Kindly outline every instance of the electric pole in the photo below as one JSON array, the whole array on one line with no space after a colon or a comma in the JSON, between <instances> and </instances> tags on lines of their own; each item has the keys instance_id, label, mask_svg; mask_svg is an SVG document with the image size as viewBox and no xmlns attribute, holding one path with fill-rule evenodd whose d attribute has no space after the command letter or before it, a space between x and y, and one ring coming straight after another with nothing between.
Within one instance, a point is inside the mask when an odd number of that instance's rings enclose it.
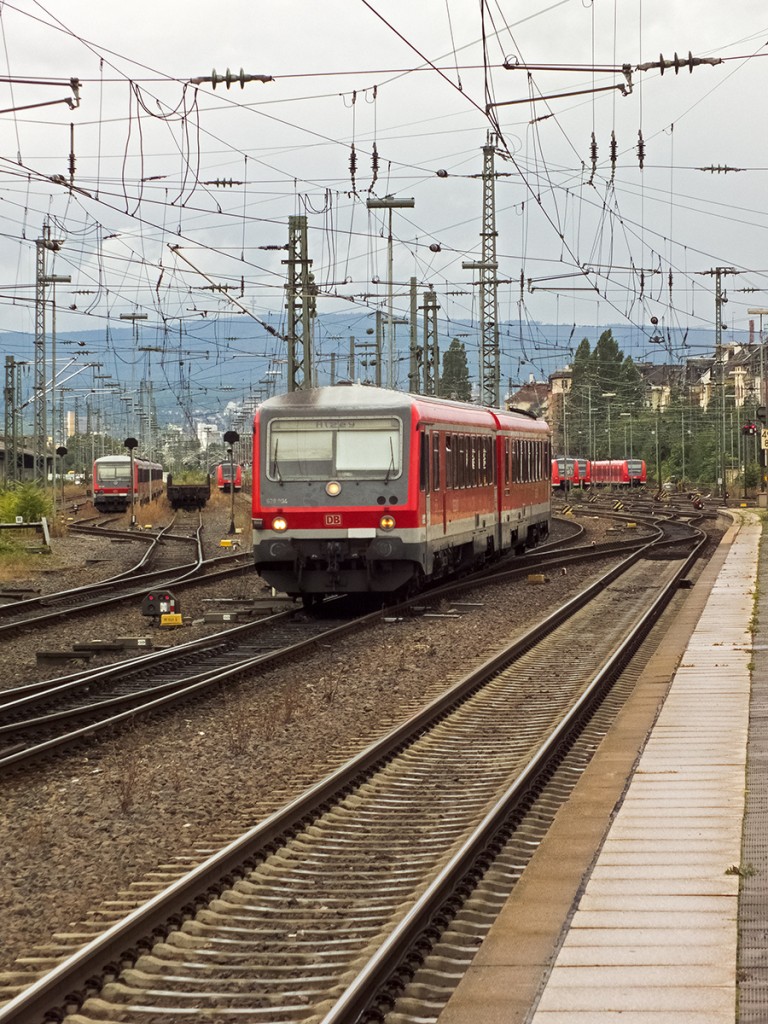
<instances>
[{"instance_id":1,"label":"electric pole","mask_svg":"<svg viewBox=\"0 0 768 1024\"><path fill-rule=\"evenodd\" d=\"M424 339L423 359L424 373L424 395L439 397L439 346L437 324L437 313L440 308L437 302L437 297L435 291L426 291L424 295L424 304L422 308L424 315L423 321Z\"/></svg>"},{"instance_id":2,"label":"electric pole","mask_svg":"<svg viewBox=\"0 0 768 1024\"><path fill-rule=\"evenodd\" d=\"M741 272L731 267L717 267L709 271L697 272L703 275L714 276L715 280L715 363L713 369L713 377L715 369L719 370L720 408L719 426L716 432L719 485L721 489L721 495L725 501L727 492L726 469L726 454L725 450L727 433L726 422L725 363L722 341L722 333L724 326L722 322L722 307L728 300L722 288L722 277L729 274L734 275Z\"/></svg>"},{"instance_id":3,"label":"electric pole","mask_svg":"<svg viewBox=\"0 0 768 1024\"><path fill-rule=\"evenodd\" d=\"M47 475L47 455L48 439L46 405L46 319L45 315L46 293L45 255L47 251L58 252L63 244L62 240L50 238L50 225L46 222L43 227L43 236L36 241L35 322L34 353L34 373L33 390L34 396L33 419L33 439L34 481L45 484Z\"/></svg>"},{"instance_id":4,"label":"electric pole","mask_svg":"<svg viewBox=\"0 0 768 1024\"><path fill-rule=\"evenodd\" d=\"M393 196L389 195L382 199L368 199L365 204L368 210L384 209L388 210L388 241L387 250L388 254L387 311L387 387L393 389L395 384L395 345L393 304L394 300L393 263L393 246L392 213L393 209L413 208L415 204L414 198L397 199Z\"/></svg>"},{"instance_id":5,"label":"electric pole","mask_svg":"<svg viewBox=\"0 0 768 1024\"><path fill-rule=\"evenodd\" d=\"M463 269L478 270L481 323L480 378L480 403L497 409L500 402L500 367L497 286L497 275L495 201L495 171L494 164L495 148L489 136L489 143L483 147L483 203L481 241L482 252L480 261L462 262Z\"/></svg>"},{"instance_id":6,"label":"electric pole","mask_svg":"<svg viewBox=\"0 0 768 1024\"><path fill-rule=\"evenodd\" d=\"M313 358L313 320L316 314L316 288L314 278L309 269L312 262L307 256L307 216L289 216L289 228L288 259L281 262L288 266L288 282L286 286L286 305L288 313L287 343L288 347L288 392L312 388L314 379Z\"/></svg>"},{"instance_id":7,"label":"electric pole","mask_svg":"<svg viewBox=\"0 0 768 1024\"><path fill-rule=\"evenodd\" d=\"M421 374L422 354L418 344L417 318L418 308L417 281L415 277L410 277L410 349L409 372L409 392L414 393L421 393Z\"/></svg>"}]
</instances>

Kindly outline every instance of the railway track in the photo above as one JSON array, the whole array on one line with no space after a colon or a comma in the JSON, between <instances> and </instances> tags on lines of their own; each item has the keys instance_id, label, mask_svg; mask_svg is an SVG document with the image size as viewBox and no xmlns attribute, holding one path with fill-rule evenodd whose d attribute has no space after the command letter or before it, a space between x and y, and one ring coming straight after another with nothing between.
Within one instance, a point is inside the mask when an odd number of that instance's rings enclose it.
<instances>
[{"instance_id":1,"label":"railway track","mask_svg":"<svg viewBox=\"0 0 768 1024\"><path fill-rule=\"evenodd\" d=\"M491 858L491 848L526 823L567 753L613 679L647 633L689 569L695 553L681 554L677 537L661 555L650 548L635 553L560 610L449 689L445 695L297 799L184 876L174 880L146 906L119 920L0 1010L0 1024L35 1024L58 1006L78 1011L72 1023L247 1020L323 1024L382 1019L435 945Z\"/></svg>"},{"instance_id":2,"label":"railway track","mask_svg":"<svg viewBox=\"0 0 768 1024\"><path fill-rule=\"evenodd\" d=\"M182 534L173 534L174 520L155 533L112 530L107 526L87 526L79 529L124 542L140 541L147 544L147 549L137 563L127 570L101 581L62 591L13 601L0 605L0 636L7 636L26 628L54 622L65 615L69 616L100 610L117 603L142 597L148 590L172 586L203 578L212 573L245 572L252 568L250 557L247 553L227 554L205 559L202 544L202 523L199 517L192 530ZM180 562L178 552L171 552L171 545L185 544L193 548L190 557Z\"/></svg>"},{"instance_id":3,"label":"railway track","mask_svg":"<svg viewBox=\"0 0 768 1024\"><path fill-rule=\"evenodd\" d=\"M386 614L398 614L398 607L366 613L358 602L338 598L328 601L316 617L307 617L298 607L225 629L220 633L104 667L89 669L7 690L0 694L0 772L16 769L31 760L47 756L169 706L199 696L211 689L283 659L291 658L319 643L329 645L347 633L376 623ZM622 557L649 544L648 537L614 544L537 552L468 577L433 589L429 594L402 604L399 609L408 614L457 595L485 580L510 580L549 566L562 566L585 560ZM680 540L657 529L656 550ZM690 537L686 527L667 524L666 531L681 530Z\"/></svg>"}]
</instances>

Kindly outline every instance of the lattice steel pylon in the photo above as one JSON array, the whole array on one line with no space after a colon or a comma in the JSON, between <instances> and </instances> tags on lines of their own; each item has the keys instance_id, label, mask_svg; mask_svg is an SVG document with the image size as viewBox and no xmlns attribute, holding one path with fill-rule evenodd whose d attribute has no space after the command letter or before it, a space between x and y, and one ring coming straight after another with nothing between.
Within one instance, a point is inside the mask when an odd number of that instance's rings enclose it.
<instances>
[{"instance_id":1,"label":"lattice steel pylon","mask_svg":"<svg viewBox=\"0 0 768 1024\"><path fill-rule=\"evenodd\" d=\"M35 481L45 483L47 478L48 440L46 404L46 322L45 309L46 303L45 292L47 281L45 270L45 251L59 251L63 241L50 238L50 226L46 223L43 227L43 237L36 240L35 323L34 351L33 408L33 437L32 441Z\"/></svg>"},{"instance_id":2,"label":"lattice steel pylon","mask_svg":"<svg viewBox=\"0 0 768 1024\"><path fill-rule=\"evenodd\" d=\"M289 217L289 228L288 259L282 262L288 266L288 282L286 286L288 364L287 390L292 391L310 389L313 385L314 374L313 361L313 321L316 314L316 299L317 289L309 269L312 262L307 256L307 217L298 215Z\"/></svg>"},{"instance_id":3,"label":"lattice steel pylon","mask_svg":"<svg viewBox=\"0 0 768 1024\"><path fill-rule=\"evenodd\" d=\"M4 465L4 476L7 481L16 481L19 477L18 450L18 412L20 385L20 366L12 355L6 355L5 362L4 409L4 434L5 442Z\"/></svg>"},{"instance_id":4,"label":"lattice steel pylon","mask_svg":"<svg viewBox=\"0 0 768 1024\"><path fill-rule=\"evenodd\" d=\"M47 442L46 387L45 318L45 264L46 240L50 233L50 227L46 224L43 229L44 237L36 240L36 282L35 305L34 368L33 388L34 392L33 413L33 437L32 441L34 473L35 481L45 481L45 469Z\"/></svg>"},{"instance_id":5,"label":"lattice steel pylon","mask_svg":"<svg viewBox=\"0 0 768 1024\"><path fill-rule=\"evenodd\" d=\"M497 273L495 201L495 147L490 140L483 148L483 203L481 241L481 260L477 262L463 262L463 269L476 269L479 273L479 290L481 322L480 374L480 403L487 406L498 407L500 400L500 363L497 290L498 286Z\"/></svg>"},{"instance_id":6,"label":"lattice steel pylon","mask_svg":"<svg viewBox=\"0 0 768 1024\"><path fill-rule=\"evenodd\" d=\"M424 388L423 394L439 397L439 349L437 313L440 308L437 302L437 294L433 291L424 292L423 318L424 342L423 354Z\"/></svg>"}]
</instances>

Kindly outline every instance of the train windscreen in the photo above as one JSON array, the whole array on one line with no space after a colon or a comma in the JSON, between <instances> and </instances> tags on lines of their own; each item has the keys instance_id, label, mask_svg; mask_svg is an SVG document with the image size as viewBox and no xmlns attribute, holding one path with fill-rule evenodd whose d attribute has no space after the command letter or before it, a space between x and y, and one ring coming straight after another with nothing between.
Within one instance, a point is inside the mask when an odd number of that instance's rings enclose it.
<instances>
[{"instance_id":1,"label":"train windscreen","mask_svg":"<svg viewBox=\"0 0 768 1024\"><path fill-rule=\"evenodd\" d=\"M396 417L313 421L284 419L271 421L268 431L266 477L271 480L286 481L338 478L392 479L400 476L402 464L402 424Z\"/></svg>"},{"instance_id":2,"label":"train windscreen","mask_svg":"<svg viewBox=\"0 0 768 1024\"><path fill-rule=\"evenodd\" d=\"M130 484L130 469L129 464L97 464L97 475L98 483L104 487L128 487Z\"/></svg>"}]
</instances>

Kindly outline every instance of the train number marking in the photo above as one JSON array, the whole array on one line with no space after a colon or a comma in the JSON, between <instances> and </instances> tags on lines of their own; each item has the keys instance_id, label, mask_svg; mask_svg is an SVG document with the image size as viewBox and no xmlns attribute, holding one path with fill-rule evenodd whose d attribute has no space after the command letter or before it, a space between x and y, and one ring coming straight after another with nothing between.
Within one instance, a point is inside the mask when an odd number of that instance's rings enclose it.
<instances>
[{"instance_id":1,"label":"train number marking","mask_svg":"<svg viewBox=\"0 0 768 1024\"><path fill-rule=\"evenodd\" d=\"M324 522L326 526L342 526L342 516L339 514L326 514L324 518Z\"/></svg>"}]
</instances>

